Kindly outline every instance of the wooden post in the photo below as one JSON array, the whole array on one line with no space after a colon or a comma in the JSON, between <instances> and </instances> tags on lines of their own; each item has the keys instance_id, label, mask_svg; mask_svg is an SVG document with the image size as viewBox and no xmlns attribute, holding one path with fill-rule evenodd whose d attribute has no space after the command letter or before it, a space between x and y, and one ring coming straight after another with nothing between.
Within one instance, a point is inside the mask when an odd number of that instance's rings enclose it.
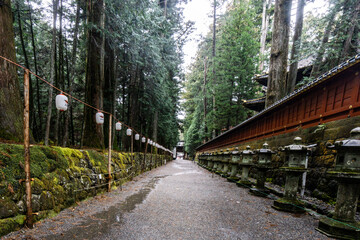
<instances>
[{"instance_id":1,"label":"wooden post","mask_svg":"<svg viewBox=\"0 0 360 240\"><path fill-rule=\"evenodd\" d=\"M147 149L148 143L148 139L146 139L146 143L144 153L144 165L145 171L147 167L146 162Z\"/></svg>"},{"instance_id":2,"label":"wooden post","mask_svg":"<svg viewBox=\"0 0 360 240\"><path fill-rule=\"evenodd\" d=\"M108 192L112 191L111 190L111 182L112 178L111 171L111 161L112 143L112 114L110 114L109 117L109 130L108 151Z\"/></svg>"},{"instance_id":3,"label":"wooden post","mask_svg":"<svg viewBox=\"0 0 360 240\"><path fill-rule=\"evenodd\" d=\"M24 150L25 172L25 179L26 201L26 205L27 209L26 218L26 226L30 228L33 228L32 204L31 197L31 187L30 164L30 143L29 120L29 95L30 95L29 91L30 87L29 76L29 71L30 70L26 69L24 75L24 100L25 104L24 111Z\"/></svg>"},{"instance_id":4,"label":"wooden post","mask_svg":"<svg viewBox=\"0 0 360 240\"><path fill-rule=\"evenodd\" d=\"M140 162L139 161L140 170L140 174L142 171L142 166L141 153L142 139L141 134L138 141L139 141L139 146L138 150Z\"/></svg>"},{"instance_id":5,"label":"wooden post","mask_svg":"<svg viewBox=\"0 0 360 240\"><path fill-rule=\"evenodd\" d=\"M153 148L151 144L150 148L151 146L151 156L150 167L150 171L152 168L153 162L152 164L153 160Z\"/></svg>"},{"instance_id":6,"label":"wooden post","mask_svg":"<svg viewBox=\"0 0 360 240\"><path fill-rule=\"evenodd\" d=\"M158 167L158 148L155 146L154 145L155 151L155 167Z\"/></svg>"},{"instance_id":7,"label":"wooden post","mask_svg":"<svg viewBox=\"0 0 360 240\"><path fill-rule=\"evenodd\" d=\"M133 145L134 147L133 138L134 134L132 131L131 138L131 157L132 163L133 165L133 159L134 161L133 154Z\"/></svg>"}]
</instances>

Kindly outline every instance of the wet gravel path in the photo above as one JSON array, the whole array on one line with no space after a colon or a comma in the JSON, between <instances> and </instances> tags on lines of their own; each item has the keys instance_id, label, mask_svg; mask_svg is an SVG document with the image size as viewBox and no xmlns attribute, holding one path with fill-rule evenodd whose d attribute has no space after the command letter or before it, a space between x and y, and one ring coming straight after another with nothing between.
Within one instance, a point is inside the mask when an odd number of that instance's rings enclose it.
<instances>
[{"instance_id":1,"label":"wet gravel path","mask_svg":"<svg viewBox=\"0 0 360 240\"><path fill-rule=\"evenodd\" d=\"M208 172L189 161L177 160L138 177L124 186L122 191L119 189L80 203L79 206L65 210L55 217L37 224L33 230L25 229L8 235L5 239L134 239L237 239L245 240L251 239L329 239L315 230L318 222L314 217L307 215L296 215L280 212L271 208L272 200L253 196L249 194L247 189L240 188L217 175L213 176Z\"/></svg>"}]
</instances>

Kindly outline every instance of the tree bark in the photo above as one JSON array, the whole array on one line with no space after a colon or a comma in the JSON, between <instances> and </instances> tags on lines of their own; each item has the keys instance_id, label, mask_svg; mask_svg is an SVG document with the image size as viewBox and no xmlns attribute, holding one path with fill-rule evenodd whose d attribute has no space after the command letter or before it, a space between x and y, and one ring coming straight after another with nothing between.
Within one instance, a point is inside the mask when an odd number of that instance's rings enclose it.
<instances>
[{"instance_id":1,"label":"tree bark","mask_svg":"<svg viewBox=\"0 0 360 240\"><path fill-rule=\"evenodd\" d=\"M287 90L287 94L288 94L294 91L296 83L298 66L298 55L301 43L301 39L303 24L303 17L305 2L305 0L298 0L296 19L294 34L293 38L293 42L290 61L291 63L289 72Z\"/></svg>"},{"instance_id":2,"label":"tree bark","mask_svg":"<svg viewBox=\"0 0 360 240\"><path fill-rule=\"evenodd\" d=\"M105 70L104 97L104 110L111 113L115 116L115 104L116 80L115 73L116 61L116 57L115 52L111 47L109 40L110 39L106 39L105 42L105 53L106 51L105 60ZM104 128L104 135L105 139L108 139L109 131L108 132L109 126L109 121L105 121ZM105 143L105 147L108 147L108 143L106 141ZM112 136L114 135L113 133Z\"/></svg>"},{"instance_id":3,"label":"tree bark","mask_svg":"<svg viewBox=\"0 0 360 240\"><path fill-rule=\"evenodd\" d=\"M350 24L348 26L348 30L346 35L347 37L344 43L344 46L341 53L341 58L340 56L339 62L342 61L344 61L347 56L349 56L349 53L351 42L353 38L355 28L356 24L359 20L358 18L360 10L360 0L357 1L359 2L357 2L354 10L353 11L351 18L350 17L351 21Z\"/></svg>"},{"instance_id":4,"label":"tree bark","mask_svg":"<svg viewBox=\"0 0 360 240\"><path fill-rule=\"evenodd\" d=\"M271 0L263 0L263 4L262 21L261 33L260 46L260 59L259 71L262 72L264 68L264 59L262 59L264 56L266 45L266 40L268 29L270 16L269 15L267 12L269 8L271 5Z\"/></svg>"},{"instance_id":5,"label":"tree bark","mask_svg":"<svg viewBox=\"0 0 360 240\"><path fill-rule=\"evenodd\" d=\"M56 49L56 27L57 11L59 0L53 0L53 24L52 37L51 58L50 69L51 67L50 79L50 83L53 84L55 76L55 71L56 71L55 67ZM51 122L52 109L53 97L53 89L54 88L50 87L49 88L48 95L49 93L48 99L47 116L46 127L45 136L45 140L44 142L47 147L49 143L50 128Z\"/></svg>"},{"instance_id":6,"label":"tree bark","mask_svg":"<svg viewBox=\"0 0 360 240\"><path fill-rule=\"evenodd\" d=\"M74 35L72 52L71 61L70 73L69 90L69 94L72 95L73 89L73 83L75 79L75 75L76 57L78 38L78 33L80 18L80 5L79 0L77 2L76 17L74 31ZM68 142L69 136L69 122L72 115L72 100L70 97L68 100L68 106L69 110L67 112L65 120L65 126L63 142L63 147L66 147Z\"/></svg>"},{"instance_id":7,"label":"tree bark","mask_svg":"<svg viewBox=\"0 0 360 240\"><path fill-rule=\"evenodd\" d=\"M42 108L40 102L40 89L39 80L40 79L36 78L36 95L37 109L39 118L38 132L37 134L39 137L40 138L40 136L43 136L43 127L42 123L43 119ZM36 51L36 49L35 40L33 28L32 10L31 5L29 0L28 1L29 11L30 29L31 35L31 39L34 61L35 72L38 76L37 56ZM39 140L41 140L40 139L36 139Z\"/></svg>"},{"instance_id":8,"label":"tree bark","mask_svg":"<svg viewBox=\"0 0 360 240\"><path fill-rule=\"evenodd\" d=\"M87 58L86 75L85 98L87 103L99 109L103 109L103 98L104 76L104 34L99 30L92 26L90 26L87 33L87 37L88 41L87 46ZM103 126L96 124L95 117L96 111L90 107L85 107L84 115L85 119L84 125L83 145L89 147L104 148L104 141ZM104 29L105 5L104 0L87 0L87 21L93 25L100 29Z\"/></svg>"},{"instance_id":9,"label":"tree bark","mask_svg":"<svg viewBox=\"0 0 360 240\"><path fill-rule=\"evenodd\" d=\"M23 106L20 95L20 91L16 68L16 66L3 60L0 60L0 134L0 138L9 140L13 140L17 142L23 141L24 138L23 133ZM13 16L11 10L11 5L10 0L4 0L2 5L0 5L0 47L0 56L6 57L12 61L16 62L15 47L13 24Z\"/></svg>"},{"instance_id":10,"label":"tree bark","mask_svg":"<svg viewBox=\"0 0 360 240\"><path fill-rule=\"evenodd\" d=\"M153 122L153 131L152 138L154 142L157 142L158 132L158 126L159 112L157 111L155 111Z\"/></svg>"},{"instance_id":11,"label":"tree bark","mask_svg":"<svg viewBox=\"0 0 360 240\"><path fill-rule=\"evenodd\" d=\"M291 0L276 0L275 5L274 21L272 38L272 42L270 60L270 65L268 82L266 98L266 107L268 107L285 96L286 94L286 87L287 58L288 53L289 33L290 28L291 6Z\"/></svg>"},{"instance_id":12,"label":"tree bark","mask_svg":"<svg viewBox=\"0 0 360 240\"><path fill-rule=\"evenodd\" d=\"M139 116L139 110L138 106L139 102L139 89L141 77L140 76L142 73L141 69L137 66L136 67L132 72L132 74L130 78L129 89L129 99L130 103L129 116L129 122L130 126L136 129L138 129L138 122L137 120Z\"/></svg>"},{"instance_id":13,"label":"tree bark","mask_svg":"<svg viewBox=\"0 0 360 240\"><path fill-rule=\"evenodd\" d=\"M34 108L33 95L33 90L31 78L31 75L29 75L29 102L30 123L30 125L33 133L35 133L36 139L37 140L39 140L38 132ZM19 13L21 12L20 8L19 3L16 4L17 8L17 13L19 29L19 35L23 53L25 61L25 65L27 69L30 69L30 66L26 49L25 45L24 36L22 28L21 14ZM30 138L33 140L32 136Z\"/></svg>"},{"instance_id":14,"label":"tree bark","mask_svg":"<svg viewBox=\"0 0 360 240\"><path fill-rule=\"evenodd\" d=\"M206 122L207 114L207 100L206 95L207 77L207 57L205 57L204 62L204 75L203 92L204 98L203 102L204 106L204 137L203 141L204 143L208 141L207 134L207 120Z\"/></svg>"},{"instance_id":15,"label":"tree bark","mask_svg":"<svg viewBox=\"0 0 360 240\"><path fill-rule=\"evenodd\" d=\"M63 47L62 30L63 10L63 2L64 1L60 0L60 4L59 21L59 47L58 74L58 81L57 87L61 89L64 89L64 78L63 57L64 57L63 53L64 49ZM56 116L55 129L55 133L54 137L56 145L60 144L59 137L59 127L60 117L62 113L58 110L56 108Z\"/></svg>"},{"instance_id":16,"label":"tree bark","mask_svg":"<svg viewBox=\"0 0 360 240\"><path fill-rule=\"evenodd\" d=\"M215 117L216 115L216 101L215 97L216 93L215 87L216 89L216 70L215 66L216 66L215 60L216 54L216 7L217 3L216 0L214 0L213 5L213 32L212 47L212 51L213 77L213 91L212 95L213 109L213 113ZM218 129L217 131L216 126L213 130L212 136L214 139L217 134Z\"/></svg>"},{"instance_id":17,"label":"tree bark","mask_svg":"<svg viewBox=\"0 0 360 240\"><path fill-rule=\"evenodd\" d=\"M328 43L329 38L331 31L335 18L337 11L333 8L329 15L328 22L328 23L325 29L322 41L316 56L311 73L310 77L316 77L319 73L320 67L322 64L322 62L325 51L326 44Z\"/></svg>"}]
</instances>

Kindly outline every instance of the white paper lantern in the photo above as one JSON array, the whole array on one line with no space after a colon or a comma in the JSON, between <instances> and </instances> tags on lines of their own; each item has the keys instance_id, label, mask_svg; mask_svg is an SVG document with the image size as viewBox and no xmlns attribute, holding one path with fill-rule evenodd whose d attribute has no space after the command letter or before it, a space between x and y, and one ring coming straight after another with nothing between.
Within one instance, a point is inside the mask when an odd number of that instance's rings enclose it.
<instances>
[{"instance_id":1,"label":"white paper lantern","mask_svg":"<svg viewBox=\"0 0 360 240\"><path fill-rule=\"evenodd\" d=\"M142 143L145 143L146 142L146 138L144 137L142 137Z\"/></svg>"},{"instance_id":2,"label":"white paper lantern","mask_svg":"<svg viewBox=\"0 0 360 240\"><path fill-rule=\"evenodd\" d=\"M130 136L132 135L132 131L129 127L126 132L127 135Z\"/></svg>"},{"instance_id":3,"label":"white paper lantern","mask_svg":"<svg viewBox=\"0 0 360 240\"><path fill-rule=\"evenodd\" d=\"M96 115L96 123L99 124L103 124L104 122L104 114L101 112L97 112Z\"/></svg>"},{"instance_id":4,"label":"white paper lantern","mask_svg":"<svg viewBox=\"0 0 360 240\"><path fill-rule=\"evenodd\" d=\"M148 139L147 142L149 145L151 140L149 139Z\"/></svg>"},{"instance_id":5,"label":"white paper lantern","mask_svg":"<svg viewBox=\"0 0 360 240\"><path fill-rule=\"evenodd\" d=\"M118 121L115 125L116 130L119 131L122 129L122 124L119 122Z\"/></svg>"},{"instance_id":6,"label":"white paper lantern","mask_svg":"<svg viewBox=\"0 0 360 240\"><path fill-rule=\"evenodd\" d=\"M64 94L61 94L57 95L55 100L56 104L56 108L61 111L66 111L68 107L68 99Z\"/></svg>"},{"instance_id":7,"label":"white paper lantern","mask_svg":"<svg viewBox=\"0 0 360 240\"><path fill-rule=\"evenodd\" d=\"M139 140L140 139L140 135L139 134L135 134L135 140Z\"/></svg>"}]
</instances>

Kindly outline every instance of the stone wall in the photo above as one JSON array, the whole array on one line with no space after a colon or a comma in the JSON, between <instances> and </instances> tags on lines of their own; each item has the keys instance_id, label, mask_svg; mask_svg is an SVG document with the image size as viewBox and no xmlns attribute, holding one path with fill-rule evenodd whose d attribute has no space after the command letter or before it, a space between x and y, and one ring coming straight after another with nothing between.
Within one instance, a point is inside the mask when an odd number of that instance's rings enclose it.
<instances>
[{"instance_id":1,"label":"stone wall","mask_svg":"<svg viewBox=\"0 0 360 240\"><path fill-rule=\"evenodd\" d=\"M332 143L337 140L348 138L352 129L360 126L360 116L344 119L330 122L313 127L304 129L300 128L294 132L248 142L230 147L231 150L237 147L243 151L249 144L253 150L261 148L263 143L267 142L270 148L277 152L273 156L272 163L276 170L268 171L267 180L281 186L285 185L285 177L284 173L276 168L283 166L285 162L285 156L283 152L278 151L278 148L287 145L292 144L295 137L298 136L302 138L304 144L308 145L317 143L316 151L313 152L308 161L308 167L309 169L307 174L306 189L307 194L326 201L330 203L334 203L337 192L337 181L325 177L325 172L330 168L334 166L335 155L336 151L326 149L326 143L328 142ZM252 169L249 175L254 177L256 173L254 168Z\"/></svg>"},{"instance_id":2,"label":"stone wall","mask_svg":"<svg viewBox=\"0 0 360 240\"><path fill-rule=\"evenodd\" d=\"M106 191L107 187L107 151L87 150L79 150L67 148L39 146L32 146L30 150L31 158L31 177L34 178L31 184L32 188L32 206L35 213L34 217L36 221L55 214L79 201ZM24 149L22 145L8 144L0 144L0 236L4 235L21 227L24 225L26 209L25 202L25 184L21 180L25 178L24 167ZM132 161L130 153L121 153L112 151L112 176L114 182L112 186L115 188L120 185L145 171L150 170L163 164L165 160L170 161L170 156L147 154L144 162L144 154L140 153L135 153Z\"/></svg>"}]
</instances>

